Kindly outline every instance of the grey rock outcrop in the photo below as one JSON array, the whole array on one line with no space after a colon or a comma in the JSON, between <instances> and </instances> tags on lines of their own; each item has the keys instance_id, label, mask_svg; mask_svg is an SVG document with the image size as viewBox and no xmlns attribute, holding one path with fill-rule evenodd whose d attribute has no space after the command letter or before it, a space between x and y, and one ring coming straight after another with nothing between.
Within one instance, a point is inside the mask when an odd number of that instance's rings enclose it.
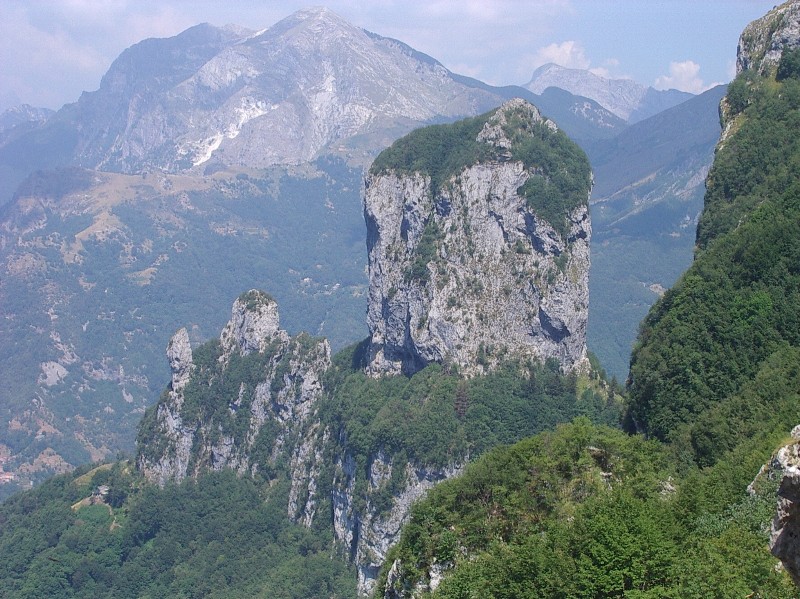
<instances>
[{"instance_id":1,"label":"grey rock outcrop","mask_svg":"<svg viewBox=\"0 0 800 599\"><path fill-rule=\"evenodd\" d=\"M238 298L233 306L231 319L224 329L218 346L211 346L213 361L199 364L192 357L185 328L178 331L168 345L168 355L173 372L171 389L155 408L150 425L142 428L138 442L137 465L148 479L161 485L206 471L229 468L241 473L253 473L274 463L284 449L291 454L293 449L286 447L287 437L302 430L322 392L321 377L330 365L330 349L327 340L314 339L303 334L293 338L279 328L277 307L274 300L263 292L251 291ZM234 360L239 366L246 364L254 376L240 382L238 392L231 396L219 384L227 370L235 367ZM210 404L206 403L192 386L194 379L200 385L210 388ZM314 450L312 446L298 451L294 463L298 469L305 466L305 454ZM298 480L308 480L308 475L297 474Z\"/></svg>"},{"instance_id":2,"label":"grey rock outcrop","mask_svg":"<svg viewBox=\"0 0 800 599\"><path fill-rule=\"evenodd\" d=\"M747 70L753 70L763 75L775 71L784 49L800 46L800 2L792 0L776 7L765 15L749 24L744 30L740 37L737 49L737 74Z\"/></svg>"},{"instance_id":3,"label":"grey rock outcrop","mask_svg":"<svg viewBox=\"0 0 800 599\"><path fill-rule=\"evenodd\" d=\"M227 357L234 351L238 351L243 355L247 355L253 352L263 352L271 341L277 337L284 341L289 337L284 331L280 330L277 303L267 296L258 292L251 291L236 300L232 306L231 318L221 333L220 339L223 350L223 355Z\"/></svg>"},{"instance_id":4,"label":"grey rock outcrop","mask_svg":"<svg viewBox=\"0 0 800 599\"><path fill-rule=\"evenodd\" d=\"M180 392L185 387L189 380L194 367L192 356L192 352L188 332L185 328L180 328L173 336L170 340L166 352L172 374L171 384L173 392Z\"/></svg>"},{"instance_id":5,"label":"grey rock outcrop","mask_svg":"<svg viewBox=\"0 0 800 599\"><path fill-rule=\"evenodd\" d=\"M412 505L437 483L461 473L462 466L458 465L442 468L423 467L408 462L396 463L381 451L371 457L366 485L368 498L364 509L358 510L355 505L356 462L352 455L346 453L337 464L337 475L334 481L335 490L332 496L335 536L345 548L349 548L351 558L357 567L359 595L370 595L374 590L379 573L390 548L399 541L401 529L410 517ZM395 468L402 469L402 483L392 495L390 508L379 508L370 497L389 486Z\"/></svg>"},{"instance_id":6,"label":"grey rock outcrop","mask_svg":"<svg viewBox=\"0 0 800 599\"><path fill-rule=\"evenodd\" d=\"M800 587L800 425L792 429L792 436L795 442L781 448L767 466L770 475L775 476L780 475L776 512L771 525L770 536L770 547L772 554L781 561L794 582ZM764 476L764 468L758 475Z\"/></svg>"},{"instance_id":7,"label":"grey rock outcrop","mask_svg":"<svg viewBox=\"0 0 800 599\"><path fill-rule=\"evenodd\" d=\"M248 291L234 302L230 318L219 339L192 352L186 329L179 329L168 344L167 354L172 370L172 382L162 399L144 419L138 441L137 466L147 479L161 486L209 471L231 469L243 475L261 473L268 477L286 476L289 481L287 513L290 519L310 528L317 518L329 518L337 544L357 568L359 593L370 594L389 548L398 541L402 525L409 519L412 503L424 495L433 485L460 472L460 465L436 468L404 462L395 463L393 458L381 451L369 456L355 456L344 434L323 423L317 410L324 395L321 379L331 364L328 342L303 335L291 337L280 328L276 302L264 292ZM326 495L320 494L321 481L328 479ZM219 384L227 377L235 377L233 386ZM368 468L358 467L363 459Z\"/></svg>"},{"instance_id":8,"label":"grey rock outcrop","mask_svg":"<svg viewBox=\"0 0 800 599\"><path fill-rule=\"evenodd\" d=\"M547 222L519 190L532 179L547 179L540 169L512 158L511 146L521 137L555 132L555 125L541 116L535 107L519 99L505 103L485 124L475 140L493 147L495 158L467 166L433 191L430 174L393 169L370 173L365 182L364 210L368 233L369 277L368 325L371 336L368 372L371 376L415 372L431 362L453 363L468 375L490 370L504 358L557 359L565 372L585 364L588 297L589 243L591 232L586 184L586 201L568 210L563 224Z\"/></svg>"}]
</instances>

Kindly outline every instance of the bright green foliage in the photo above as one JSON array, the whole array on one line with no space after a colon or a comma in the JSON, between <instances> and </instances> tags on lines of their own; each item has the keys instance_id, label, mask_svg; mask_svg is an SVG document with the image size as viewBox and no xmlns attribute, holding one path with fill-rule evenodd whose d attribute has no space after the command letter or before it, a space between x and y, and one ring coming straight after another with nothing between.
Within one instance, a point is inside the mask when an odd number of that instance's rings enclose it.
<instances>
[{"instance_id":1,"label":"bright green foliage","mask_svg":"<svg viewBox=\"0 0 800 599\"><path fill-rule=\"evenodd\" d=\"M788 577L776 571L766 547L765 523L774 507L774 483L768 483L751 498L744 490L747 483L733 476L731 494L717 493L720 478L727 478L742 455L733 453L715 469L682 480L669 470L669 453L659 443L590 424L582 419L506 448L491 451L468 468L463 476L440 484L416 508L399 544L392 552L385 568L398 559L403 573L400 596L409 596L412 586L425 581L431 564L444 566L447 574L433 596L450 599L555 597L560 598L630 597L640 599L762 596L774 598L795 596Z\"/></svg>"},{"instance_id":2,"label":"bright green foliage","mask_svg":"<svg viewBox=\"0 0 800 599\"><path fill-rule=\"evenodd\" d=\"M750 94L749 89L754 82L754 77L752 73L748 71L739 75L728 87L727 93L725 97L729 108L731 112L730 117L737 115L742 112L747 106Z\"/></svg>"},{"instance_id":3,"label":"bright green foliage","mask_svg":"<svg viewBox=\"0 0 800 599\"><path fill-rule=\"evenodd\" d=\"M739 76L732 85L744 97L737 102L745 107L737 123L738 129L727 138L716 155L713 167L708 177L704 211L698 224L697 243L701 250L707 249L711 241L738 228L744 221L755 217L756 208L765 203L780 207L786 193L798 180L797 164L800 159L800 111L800 80L789 80L779 83L746 72Z\"/></svg>"},{"instance_id":4,"label":"bright green foliage","mask_svg":"<svg viewBox=\"0 0 800 599\"><path fill-rule=\"evenodd\" d=\"M447 180L469 166L491 158L494 148L475 140L485 124L495 111L451 124L434 125L418 129L394 142L392 146L380 153L370 167L370 174L378 174L391 170L407 173L419 172L430 176L432 192L437 192Z\"/></svg>"},{"instance_id":5,"label":"bright green foliage","mask_svg":"<svg viewBox=\"0 0 800 599\"><path fill-rule=\"evenodd\" d=\"M553 132L543 123L537 123L531 136L519 137L512 149L513 157L523 162L528 169L534 168L543 174L530 177L518 191L526 199L529 207L564 236L567 232L565 225L565 215L574 208L588 203L588 195L591 188L591 172L588 160L582 150L561 132Z\"/></svg>"},{"instance_id":6,"label":"bright green foliage","mask_svg":"<svg viewBox=\"0 0 800 599\"><path fill-rule=\"evenodd\" d=\"M800 81L788 79L782 83L756 78L744 88L747 95L746 108L737 118L737 129L719 149L708 183L705 210L698 227L698 249L694 265L654 307L643 324L631 364L631 401L628 414L630 425L663 439L674 438L677 429L716 403L736 395L746 381L754 378L769 355L800 345L800 269L800 234L800 85Z\"/></svg>"},{"instance_id":7,"label":"bright green foliage","mask_svg":"<svg viewBox=\"0 0 800 599\"><path fill-rule=\"evenodd\" d=\"M715 404L688 423L680 427L675 435L675 445L686 454L691 455L701 466L712 465L728 452L734 449L745 439L758 438L764 435L772 435L779 439L796 423L800 421L800 348L785 346L778 349L764 361L753 379L745 382L737 393L723 402Z\"/></svg>"},{"instance_id":8,"label":"bright green foliage","mask_svg":"<svg viewBox=\"0 0 800 599\"><path fill-rule=\"evenodd\" d=\"M16 496L0 508L0 578L5 585L1 597L277 597L281 598L352 597L356 575L336 558L329 521L319 515L329 513L335 454L348 453L357 459L354 508L363 509L367 498L378 512L391 508L394 493L404 485L404 468L393 468L389 484L368 493L366 486L368 459L381 451L396 463L442 466L482 454L498 444L512 442L581 413L606 422L616 422L619 411L613 394L599 380L581 381L582 395L576 398L578 383L574 377L563 377L554 365L511 365L495 374L466 380L434 364L410 378L399 376L378 380L366 378L360 368L362 346L356 346L339 353L325 383L330 395L320 407L320 418L343 447L324 446L325 460L317 481L318 513L311 530L290 523L286 516L289 483L281 466L266 468L269 452L259 458L259 476L238 478L231 470L210 474L161 489L148 485L127 465L119 464L77 477L59 477L31 492ZM224 370L219 367L220 344L214 341L194 350L196 373L186 388L182 414L187 421L204 420L207 428L228 433L240 423L227 407L242 387L249 389L264 372L264 363L278 358L273 350L241 356L234 352ZM562 443L555 451L561 457L552 472L542 464L543 481L563 479L562 466L576 455L572 445ZM152 409L145 417L140 435L144 452L157 445ZM108 485L107 504L72 506L99 485ZM454 557L458 548L457 536L445 532L436 543L441 555ZM299 352L311 348L311 338L300 336L294 342ZM589 476L585 484L602 488L602 480ZM245 391L239 412L247 412ZM276 432L265 426L267 437ZM587 490L576 488L581 497Z\"/></svg>"},{"instance_id":9,"label":"bright green foliage","mask_svg":"<svg viewBox=\"0 0 800 599\"><path fill-rule=\"evenodd\" d=\"M287 485L262 486L251 478L238 478L232 471L214 473L161 490L147 485L131 473L130 467L117 463L112 469L98 471L90 478L75 475L56 477L35 490L15 496L0 507L0 564L1 596L5 598L89 598L188 597L310 599L320 597L344 598L355 597L355 574L330 554L330 533L314 532L289 523L285 513ZM113 484L128 497L118 506L92 505L70 506L90 493L99 484Z\"/></svg>"},{"instance_id":10,"label":"bright green foliage","mask_svg":"<svg viewBox=\"0 0 800 599\"><path fill-rule=\"evenodd\" d=\"M369 171L373 175L393 170L404 173L423 173L431 178L431 193L435 196L444 185L464 169L480 162L515 160L521 161L532 175L518 191L527 201L530 208L563 235L568 234L566 216L574 208L587 204L591 183L591 170L584 152L561 131L554 131L544 122L531 123L524 112L509 112L503 131L512 142L509 151L476 140L483 127L496 111L447 125L437 125L421 128L398 140L376 158Z\"/></svg>"},{"instance_id":11,"label":"bright green foliage","mask_svg":"<svg viewBox=\"0 0 800 599\"><path fill-rule=\"evenodd\" d=\"M596 381L590 386L585 385L578 398L577 379L559 374L557 365L509 364L492 374L466 379L438 364L432 364L410 377L399 376L376 379L367 377L361 368L364 348L362 344L339 352L326 380L329 396L320 409L320 417L340 441L339 454L346 452L354 457L357 463L356 482L357 505L362 507L367 495L365 483L371 458L381 453L396 465L409 460L420 466L443 467L472 459L499 445L511 443L584 414L596 422L617 424L619 416L619 400L604 382ZM368 497L380 510L391 507L392 494L399 490L404 482L401 468L393 468L393 479L382 488L374 491Z\"/></svg>"},{"instance_id":12,"label":"bright green foliage","mask_svg":"<svg viewBox=\"0 0 800 599\"><path fill-rule=\"evenodd\" d=\"M413 260L405 274L406 281L414 281L428 282L430 277L430 272L427 267L429 263L436 260L438 255L437 251L437 247L442 237L441 232L435 220L431 218L426 223L419 241L415 247L413 256Z\"/></svg>"}]
</instances>

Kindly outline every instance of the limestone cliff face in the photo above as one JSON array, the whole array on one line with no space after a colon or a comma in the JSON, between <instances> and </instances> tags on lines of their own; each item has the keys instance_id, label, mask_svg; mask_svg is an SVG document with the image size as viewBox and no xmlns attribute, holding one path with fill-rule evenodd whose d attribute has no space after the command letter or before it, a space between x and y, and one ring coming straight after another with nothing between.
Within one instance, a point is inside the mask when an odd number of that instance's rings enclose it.
<instances>
[{"instance_id":1,"label":"limestone cliff face","mask_svg":"<svg viewBox=\"0 0 800 599\"><path fill-rule=\"evenodd\" d=\"M362 506L358 505L359 497L356 492L357 470L355 458L347 451L337 461L332 498L333 524L336 539L349 551L350 557L356 566L358 578L357 588L360 595L371 595L374 591L379 573L390 548L399 541L402 527L409 520L412 505L437 483L461 473L461 466L438 468L427 467L408 462L396 463L381 451L370 458L366 482L366 500ZM403 482L392 494L390 507L381 509L373 498L382 490L391 485L391 481L398 468Z\"/></svg>"},{"instance_id":2,"label":"limestone cliff face","mask_svg":"<svg viewBox=\"0 0 800 599\"><path fill-rule=\"evenodd\" d=\"M167 353L172 371L171 385L151 414L146 417L139 434L138 466L148 479L161 485L209 470L230 468L242 473L268 469L274 464L290 435L301 431L322 391L321 377L330 365L330 349L327 342L302 335L293 338L279 328L277 305L268 295L250 290L233 304L231 319L224 329L219 342L203 345L202 363L192 354L186 329L179 330L169 343Z\"/></svg>"},{"instance_id":3,"label":"limestone cliff face","mask_svg":"<svg viewBox=\"0 0 800 599\"><path fill-rule=\"evenodd\" d=\"M587 203L590 177L588 171L575 174L584 180L583 201L567 205L561 213L539 204L525 191L553 181L540 160L529 163L515 155L518 146L560 134L531 104L513 99L487 118L473 142L485 158L467 165L436 185L428 171L391 167L372 169L365 183L364 209L368 232L369 276L368 324L371 336L369 374L377 375L415 372L431 362L449 362L469 375L493 368L503 358L557 359L566 372L585 363L588 304L589 244L591 229ZM561 200L549 196L550 204Z\"/></svg>"},{"instance_id":4,"label":"limestone cliff face","mask_svg":"<svg viewBox=\"0 0 800 599\"><path fill-rule=\"evenodd\" d=\"M332 528L339 548L357 565L359 593L370 594L389 548L399 540L400 530L409 517L412 503L438 482L459 472L459 465L436 469L407 462L397 463L381 452L368 456L355 455L345 435L320 418L318 409L325 396L321 380L331 364L328 342L303 335L292 337L280 329L277 305L267 294L252 290L234 301L230 320L217 340L192 350L186 329L180 329L168 344L167 353L173 380L157 405L143 419L138 440L137 466L151 482L162 485L213 470L232 469L243 475L259 473L272 480L285 476L290 482L286 515L309 528L320 517ZM376 499L380 494L385 498L379 506Z\"/></svg>"},{"instance_id":5,"label":"limestone cliff face","mask_svg":"<svg viewBox=\"0 0 800 599\"><path fill-rule=\"evenodd\" d=\"M764 16L750 23L744 30L740 38L737 50L737 74L747 70L752 70L764 75L775 70L781 57L784 48L792 48L800 45L800 2L792 0L776 7Z\"/></svg>"}]
</instances>

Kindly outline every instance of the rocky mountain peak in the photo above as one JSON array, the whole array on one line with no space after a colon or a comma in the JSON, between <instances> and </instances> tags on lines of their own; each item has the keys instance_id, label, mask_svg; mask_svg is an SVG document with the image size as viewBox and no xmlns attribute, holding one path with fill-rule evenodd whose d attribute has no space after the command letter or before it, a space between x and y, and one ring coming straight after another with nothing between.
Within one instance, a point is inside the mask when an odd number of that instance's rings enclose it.
<instances>
[{"instance_id":1,"label":"rocky mountain peak","mask_svg":"<svg viewBox=\"0 0 800 599\"><path fill-rule=\"evenodd\" d=\"M364 212L368 231L369 279L368 324L371 336L368 372L372 375L415 372L431 362L450 362L469 374L490 370L506 358L556 359L565 371L582 364L586 356L585 337L588 303L588 242L591 231L587 206L591 177L586 156L531 104L516 98L492 113L450 125L421 129L400 140L376 159L365 182Z\"/></svg>"},{"instance_id":2,"label":"rocky mountain peak","mask_svg":"<svg viewBox=\"0 0 800 599\"><path fill-rule=\"evenodd\" d=\"M613 79L600 76L588 70L567 68L553 63L548 63L535 70L531 79L524 87L535 93L540 94L550 87L560 88L576 95L591 99L618 117L631 123L637 122L689 99L693 95L675 90L659 91L630 79Z\"/></svg>"},{"instance_id":3,"label":"rocky mountain peak","mask_svg":"<svg viewBox=\"0 0 800 599\"><path fill-rule=\"evenodd\" d=\"M190 342L188 332L185 328L180 328L173 336L170 340L166 352L172 374L171 385L173 391L180 391L185 387L189 380L194 367Z\"/></svg>"},{"instance_id":4,"label":"rocky mountain peak","mask_svg":"<svg viewBox=\"0 0 800 599\"><path fill-rule=\"evenodd\" d=\"M294 44L305 43L318 47L323 44L330 42L332 38L339 38L351 36L359 37L366 35L362 30L354 26L327 7L318 6L300 10L280 21L271 27L248 40L247 43L273 43L277 38L281 38L284 43Z\"/></svg>"},{"instance_id":5,"label":"rocky mountain peak","mask_svg":"<svg viewBox=\"0 0 800 599\"><path fill-rule=\"evenodd\" d=\"M262 291L250 290L239 297L233 304L230 321L223 330L220 338L224 354L227 355L236 350L242 355L263 351L276 336L287 335L280 329L277 302L270 296Z\"/></svg>"},{"instance_id":6,"label":"rocky mountain peak","mask_svg":"<svg viewBox=\"0 0 800 599\"><path fill-rule=\"evenodd\" d=\"M519 98L515 98L505 103L489 118L476 138L477 141L505 150L510 151L515 142L515 137L520 134L520 129L524 132L529 130L534 124L543 123L552 131L557 131L557 126L553 122L543 118L538 109L531 104Z\"/></svg>"},{"instance_id":7,"label":"rocky mountain peak","mask_svg":"<svg viewBox=\"0 0 800 599\"><path fill-rule=\"evenodd\" d=\"M796 0L791 0L776 7L764 16L750 23L741 34L737 50L737 74L747 70L753 70L763 75L770 71L774 71L777 66L784 48L791 48L800 46L800 2Z\"/></svg>"},{"instance_id":8,"label":"rocky mountain peak","mask_svg":"<svg viewBox=\"0 0 800 599\"><path fill-rule=\"evenodd\" d=\"M322 376L330 366L330 347L327 341L301 334L293 338L279 328L276 302L263 291L251 290L238 298L233 305L231 319L224 328L219 339L206 344L193 354L186 329L180 329L169 342L167 354L172 371L172 385L156 406L149 409L142 422L137 440L137 465L148 479L161 485L206 471L230 468L242 473L273 467L289 437L302 429L315 404L322 395ZM297 485L307 480L297 475ZM229 377L237 382L233 385L226 384Z\"/></svg>"},{"instance_id":9,"label":"rocky mountain peak","mask_svg":"<svg viewBox=\"0 0 800 599\"><path fill-rule=\"evenodd\" d=\"M300 11L255 34L238 29L198 25L172 38L145 40L122 53L104 77L99 91L84 95L77 104L59 116L78 132L74 158L82 166L125 172L148 170L204 172L209 167L257 168L310 161L325 152L343 153L362 162L391 141L386 131L407 131L416 123L475 114L498 104L499 95L456 78L439 63L392 40L363 31L324 7ZM351 145L342 141L358 137Z\"/></svg>"}]
</instances>

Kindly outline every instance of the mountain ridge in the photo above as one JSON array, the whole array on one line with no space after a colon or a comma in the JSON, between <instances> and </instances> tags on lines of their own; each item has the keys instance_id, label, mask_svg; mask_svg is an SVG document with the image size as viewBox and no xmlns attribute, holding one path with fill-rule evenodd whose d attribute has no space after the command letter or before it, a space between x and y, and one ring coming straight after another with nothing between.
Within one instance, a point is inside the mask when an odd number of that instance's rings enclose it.
<instances>
[{"instance_id":1,"label":"mountain ridge","mask_svg":"<svg viewBox=\"0 0 800 599\"><path fill-rule=\"evenodd\" d=\"M552 63L548 63L536 69L528 83L523 87L539 94L549 87L558 87L579 96L591 98L620 118L632 124L640 121L690 98L692 94L675 90L657 90L651 87L645 86L630 79L610 79L596 74L588 70L568 68Z\"/></svg>"}]
</instances>

